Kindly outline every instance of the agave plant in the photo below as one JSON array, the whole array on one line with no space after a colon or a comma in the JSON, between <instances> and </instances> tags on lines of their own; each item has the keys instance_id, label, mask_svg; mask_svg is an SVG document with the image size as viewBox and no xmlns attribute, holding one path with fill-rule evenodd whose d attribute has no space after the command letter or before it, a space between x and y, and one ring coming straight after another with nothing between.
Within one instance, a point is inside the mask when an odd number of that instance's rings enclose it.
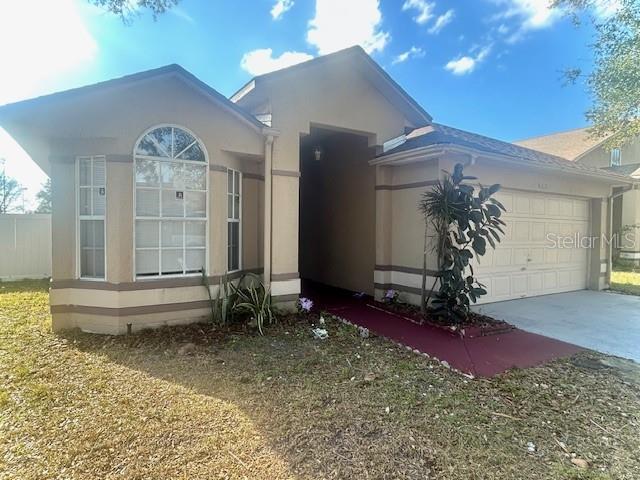
<instances>
[{"instance_id":1,"label":"agave plant","mask_svg":"<svg viewBox=\"0 0 640 480\"><path fill-rule=\"evenodd\" d=\"M272 309L270 291L265 286L260 277L254 274L245 274L237 286L230 284L237 298L233 306L233 311L248 313L256 323L257 328L262 336L264 325L273 323L275 319Z\"/></svg>"},{"instance_id":2,"label":"agave plant","mask_svg":"<svg viewBox=\"0 0 640 480\"><path fill-rule=\"evenodd\" d=\"M202 278L203 284L207 290L211 307L211 320L215 323L221 326L225 326L231 321L233 314L235 305L238 299L236 290L226 274L221 277L217 295L215 299L211 296L210 284L208 278L202 268Z\"/></svg>"}]
</instances>

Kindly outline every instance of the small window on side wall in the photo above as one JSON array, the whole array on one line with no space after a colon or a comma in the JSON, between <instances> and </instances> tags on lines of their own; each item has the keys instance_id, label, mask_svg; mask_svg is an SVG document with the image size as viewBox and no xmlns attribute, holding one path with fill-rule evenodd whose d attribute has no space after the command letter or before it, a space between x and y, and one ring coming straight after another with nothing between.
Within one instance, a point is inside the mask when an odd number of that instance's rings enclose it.
<instances>
[{"instance_id":1,"label":"small window on side wall","mask_svg":"<svg viewBox=\"0 0 640 480\"><path fill-rule=\"evenodd\" d=\"M620 166L621 164L621 152L620 148L614 148L611 150L610 157L610 166Z\"/></svg>"},{"instance_id":2,"label":"small window on side wall","mask_svg":"<svg viewBox=\"0 0 640 480\"><path fill-rule=\"evenodd\" d=\"M228 169L228 193L227 197L228 209L228 271L233 272L241 269L241 173L237 171Z\"/></svg>"},{"instance_id":3,"label":"small window on side wall","mask_svg":"<svg viewBox=\"0 0 640 480\"><path fill-rule=\"evenodd\" d=\"M77 157L77 167L76 186L78 211L77 224L78 248L77 258L79 267L78 271L79 277L85 279L96 279L101 280L105 278L105 224L106 202L106 164L104 156Z\"/></svg>"}]
</instances>

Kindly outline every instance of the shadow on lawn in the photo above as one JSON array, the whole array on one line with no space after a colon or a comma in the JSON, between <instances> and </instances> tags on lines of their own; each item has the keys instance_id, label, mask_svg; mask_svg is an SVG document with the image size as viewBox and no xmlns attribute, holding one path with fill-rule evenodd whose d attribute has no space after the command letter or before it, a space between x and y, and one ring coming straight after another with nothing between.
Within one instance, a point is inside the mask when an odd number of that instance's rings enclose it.
<instances>
[{"instance_id":1,"label":"shadow on lawn","mask_svg":"<svg viewBox=\"0 0 640 480\"><path fill-rule=\"evenodd\" d=\"M419 393L412 388L407 388L399 374L404 369L417 370L411 355L379 339L361 340L352 328L331 324L331 339L322 342L310 338L309 329L289 321L273 327L265 337L247 334L239 330L222 332L206 323L141 332L130 336L103 337L75 332L64 334L80 350L107 356L110 360L126 367L142 371L156 378L181 385L201 394L231 403L241 408L279 456L289 464L293 471L315 478L429 478L434 469L433 451L425 421L412 422L412 405L420 405ZM395 364L394 372L381 373L381 363L386 355L407 357L407 362ZM384 383L364 378L371 370L386 377ZM196 344L191 354L181 354L180 349L187 343ZM387 406L393 407L393 416L384 410ZM435 375L430 382L440 381Z\"/></svg>"},{"instance_id":2,"label":"shadow on lawn","mask_svg":"<svg viewBox=\"0 0 640 480\"><path fill-rule=\"evenodd\" d=\"M307 478L444 478L448 480L521 478L586 479L616 478L591 470L581 473L572 466L556 441L568 442L582 455L600 465L618 472L639 467L632 454L638 441L625 411L636 418L640 388L619 377L615 367L592 368L601 356L586 353L553 364L526 370L516 370L489 380L471 381L379 338L361 339L352 328L330 322L328 341L312 340L308 327L290 320L271 328L264 338L239 331L220 332L205 324L146 331L127 337L104 337L79 333L66 334L79 350L107 356L113 362L240 407L273 449L295 472ZM190 341L196 345L191 355L179 354L180 346ZM602 443L603 429L618 433L614 442ZM538 447L535 455L526 452L529 440Z\"/></svg>"}]
</instances>

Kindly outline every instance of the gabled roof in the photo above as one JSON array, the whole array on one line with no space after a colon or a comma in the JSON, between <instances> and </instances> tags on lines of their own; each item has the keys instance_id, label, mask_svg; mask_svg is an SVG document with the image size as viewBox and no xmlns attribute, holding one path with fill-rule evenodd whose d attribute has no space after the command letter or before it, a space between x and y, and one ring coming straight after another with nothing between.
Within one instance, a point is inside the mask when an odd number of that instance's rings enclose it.
<instances>
[{"instance_id":1,"label":"gabled roof","mask_svg":"<svg viewBox=\"0 0 640 480\"><path fill-rule=\"evenodd\" d=\"M165 66L93 84L46 95L22 101L0 106L0 119L4 116L23 108L34 106L44 106L51 102L55 102L90 93L140 82L168 75L178 76L191 86L199 90L212 99L230 110L242 119L258 130L262 130L265 126L254 117L181 66L175 63Z\"/></svg>"},{"instance_id":2,"label":"gabled roof","mask_svg":"<svg viewBox=\"0 0 640 480\"><path fill-rule=\"evenodd\" d=\"M626 175L611 171L607 171L567 160L558 156L548 154L481 135L439 124L434 123L431 125L416 129L408 134L404 143L382 154L378 158L389 157L401 153L433 147L461 147L478 152L513 158L513 159L535 167L548 168L576 173L620 179L627 183L631 179Z\"/></svg>"},{"instance_id":3,"label":"gabled roof","mask_svg":"<svg viewBox=\"0 0 640 480\"><path fill-rule=\"evenodd\" d=\"M603 143L607 139L602 137L597 138L592 136L589 127L554 133L547 135L535 137L514 142L514 144L564 158L568 160L575 161Z\"/></svg>"},{"instance_id":4,"label":"gabled roof","mask_svg":"<svg viewBox=\"0 0 640 480\"><path fill-rule=\"evenodd\" d=\"M628 164L616 166L612 166L603 168L604 170L631 177L636 178L640 178L640 163L634 163L632 164Z\"/></svg>"},{"instance_id":5,"label":"gabled roof","mask_svg":"<svg viewBox=\"0 0 640 480\"><path fill-rule=\"evenodd\" d=\"M407 118L416 125L422 125L429 124L432 119L431 115L414 99L379 65L359 46L354 46L329 54L325 55L288 67L255 77L244 85L230 97L232 102L238 102L250 95L259 84L278 80L289 75L294 75L307 69L323 65L330 65L335 62L352 61L354 66L361 66L370 77L374 85L378 86L381 92L385 92L389 95L392 102L398 102L403 105Z\"/></svg>"}]
</instances>

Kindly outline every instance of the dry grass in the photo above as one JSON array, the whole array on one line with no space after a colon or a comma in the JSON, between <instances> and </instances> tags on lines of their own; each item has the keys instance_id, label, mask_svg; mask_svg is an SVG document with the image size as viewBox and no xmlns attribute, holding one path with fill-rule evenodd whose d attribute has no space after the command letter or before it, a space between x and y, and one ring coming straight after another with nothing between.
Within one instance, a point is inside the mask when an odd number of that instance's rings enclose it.
<instances>
[{"instance_id":1,"label":"dry grass","mask_svg":"<svg viewBox=\"0 0 640 480\"><path fill-rule=\"evenodd\" d=\"M640 295L640 273L633 271L613 271L611 278L611 289L614 290L629 294Z\"/></svg>"},{"instance_id":2,"label":"dry grass","mask_svg":"<svg viewBox=\"0 0 640 480\"><path fill-rule=\"evenodd\" d=\"M64 336L51 335L44 284L26 283L0 289L0 479L181 479L313 479L635 479L640 478L640 381L637 367L590 353L526 371L515 371L490 380L469 380L378 338L360 339L351 328L329 322L330 340L315 341L301 322L272 328L266 337L216 332L206 325L167 329L126 337L102 337L75 333ZM581 470L570 463L571 452L591 463L589 470ZM194 355L178 355L178 347L189 340L197 344ZM526 442L534 442L537 451L529 454Z\"/></svg>"}]
</instances>

